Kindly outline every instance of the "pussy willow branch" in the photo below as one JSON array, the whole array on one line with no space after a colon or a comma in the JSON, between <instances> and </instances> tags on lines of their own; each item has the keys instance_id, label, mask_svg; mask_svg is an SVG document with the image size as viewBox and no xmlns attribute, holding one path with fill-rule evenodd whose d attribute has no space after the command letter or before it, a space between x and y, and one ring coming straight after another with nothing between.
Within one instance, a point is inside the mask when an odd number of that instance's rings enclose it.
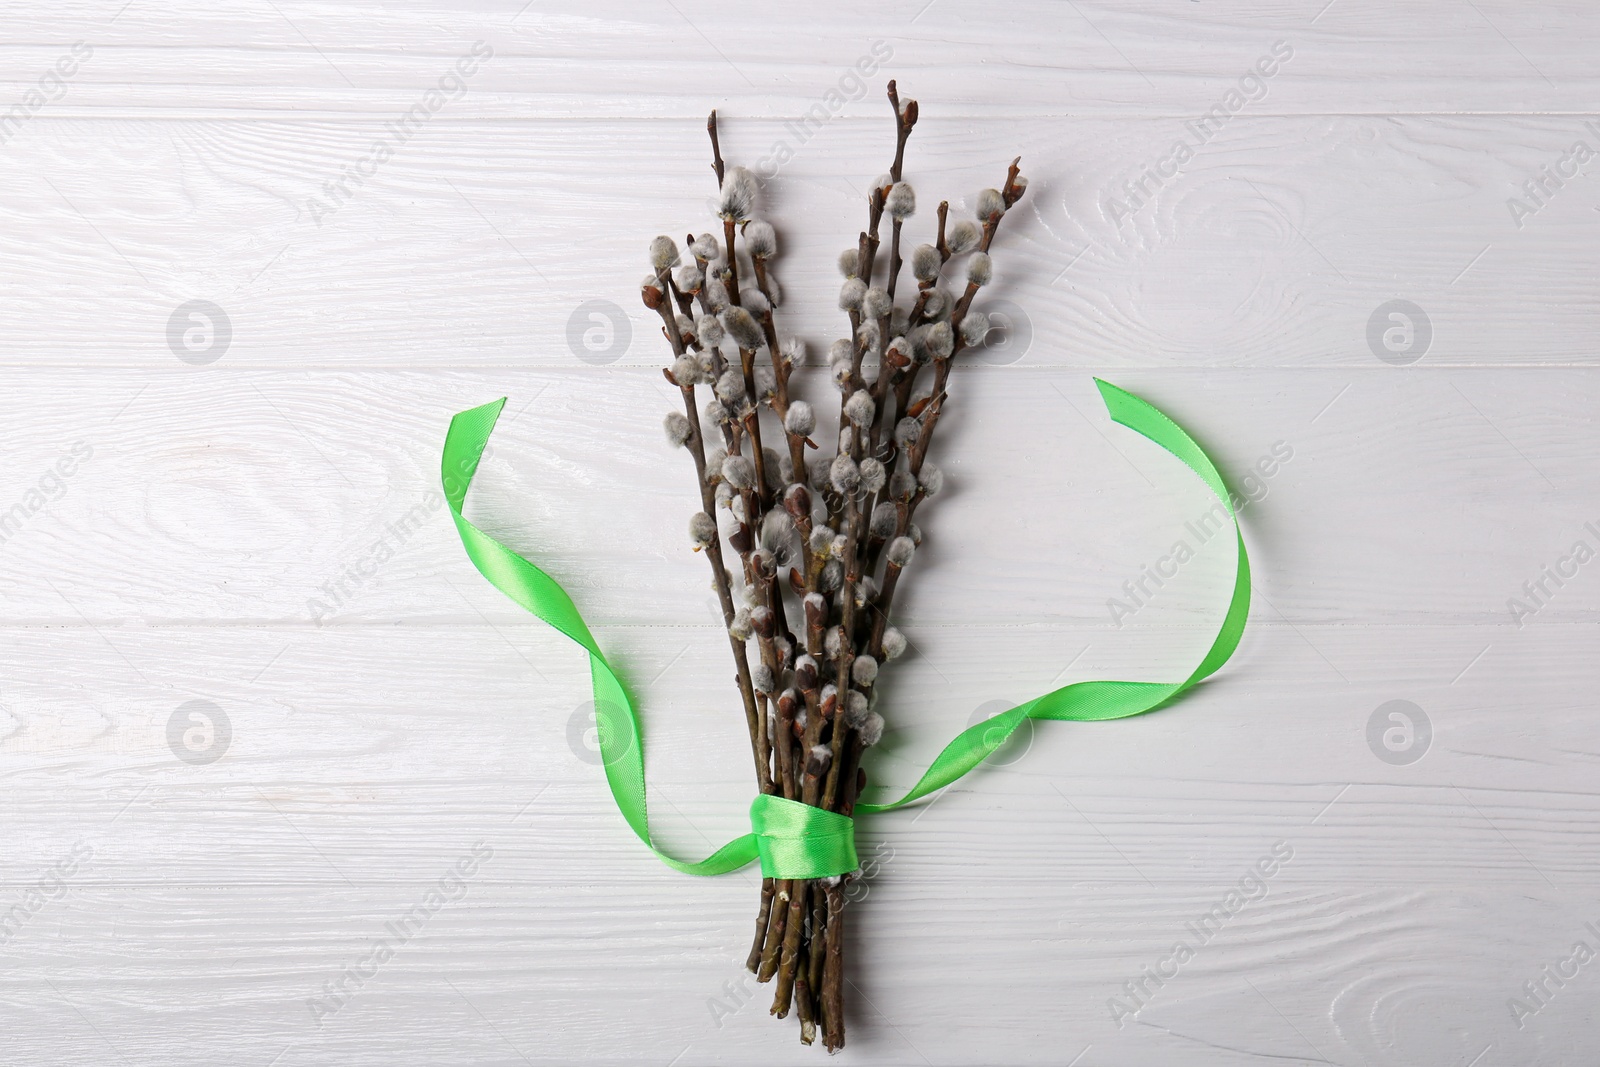
<instances>
[{"instance_id":1,"label":"pussy willow branch","mask_svg":"<svg viewBox=\"0 0 1600 1067\"><path fill-rule=\"evenodd\" d=\"M827 749L820 748L821 722L807 730L806 747L808 766L826 774L819 796L808 791L803 800L831 809L835 807L840 771L851 730L845 717L853 690L852 669L856 654L856 599L863 575L863 494L853 491L841 491L842 503L835 521L845 529L843 582L836 598L839 639L834 671L837 696ZM892 295L888 312L878 315L874 339L870 341L863 334L864 313L850 309L852 363L841 390L841 453L858 465L865 452L873 451L877 410L866 425L847 418L847 399L864 385L861 366L869 354L878 360L880 377L892 372L883 360L892 318ZM864 284L871 285L879 239L879 227L890 187L899 181L905 144L915 120L915 103L903 110L891 80L887 92L896 123L896 155L890 171L890 186L878 185L869 195L868 224L858 243L856 274ZM832 1051L843 1045L843 1016L839 977L842 947L839 930L819 931L813 927L812 952L824 945L823 1016L826 1046ZM785 1015L797 965L798 931L792 927L803 908L803 892L793 897L772 1012ZM901 219L895 216L888 274L891 291L900 266L898 251ZM826 891L830 906L838 892L837 883ZM831 926L832 906L824 910L825 926ZM847 449L843 440L846 425L850 428Z\"/></svg>"},{"instance_id":2,"label":"pussy willow branch","mask_svg":"<svg viewBox=\"0 0 1600 1067\"><path fill-rule=\"evenodd\" d=\"M973 298L980 287L970 282L951 317L955 341L950 357L937 363L932 395L935 399L927 412L921 430L909 456L910 469L914 475L921 472L943 404L950 368L965 345L960 326L969 310ZM1025 184L1018 184L1020 156L1012 161L1001 194L1005 210L991 213L984 221L978 251L987 254L1002 217L1023 195ZM891 568L885 579L875 615L869 651L881 656L883 634L892 604L899 569ZM902 536L908 531L913 514L928 494L919 487L899 512L895 536ZM943 241L944 205L941 205L941 246ZM941 251L941 272L949 257Z\"/></svg>"},{"instance_id":3,"label":"pussy willow branch","mask_svg":"<svg viewBox=\"0 0 1600 1067\"><path fill-rule=\"evenodd\" d=\"M746 964L765 981L780 967L783 951L799 938L805 896L802 883L764 879L756 935ZM763 520L772 503L769 493L770 475L761 437L759 413L761 400L754 375L754 349L740 345L741 370L750 413L744 422L756 471L756 493L745 495L745 519L753 528ZM758 572L747 555L747 580L758 590L773 630L761 635L762 659L777 682L784 668L773 643L778 630L790 649L794 648L793 636L789 634L781 587L775 576ZM772 288L766 275L765 257L752 257L757 284L768 305L760 314L760 321L775 371L775 399L780 420L788 414L787 384L789 372L781 357L772 312ZM777 728L767 747L777 753L778 775L787 797L797 800L791 728L775 715ZM735 306L743 306L738 286L738 249L735 238L735 219L723 217L728 299ZM725 173L720 153L715 110L706 122L720 185ZM805 438L785 429L793 466L803 473ZM809 991L802 990L802 1017L811 1016ZM776 685L774 694L762 702L776 705Z\"/></svg>"},{"instance_id":4,"label":"pussy willow branch","mask_svg":"<svg viewBox=\"0 0 1600 1067\"><path fill-rule=\"evenodd\" d=\"M852 687L866 695L871 690L855 684L852 673L856 647L856 589L863 578L871 578L876 560L868 561L861 528L887 486L855 503L847 538L845 587L841 595L841 653L836 671L842 700ZM885 288L890 309L878 317L878 369L871 393L874 400L873 417L869 425L856 427L852 437L856 459L864 451L876 458L878 451L878 427L882 425L884 391L899 369L888 359L895 288L902 264L899 249L903 218L898 212L892 219L891 245ZM913 99L901 104L895 80L889 80L886 93L895 124L895 154L888 173L891 186L875 190L869 201L868 238L858 263L859 278L870 287L873 279L878 229L890 189L902 181L905 147L918 118L918 105ZM824 805L835 809L839 778L845 759L847 737L855 732L841 719L832 738L833 759L824 795ZM852 314L853 332L858 326L858 318ZM870 435L870 443L862 442L863 435Z\"/></svg>"},{"instance_id":5,"label":"pussy willow branch","mask_svg":"<svg viewBox=\"0 0 1600 1067\"><path fill-rule=\"evenodd\" d=\"M912 474L920 473L932 439L933 429L942 406L951 363L965 345L961 328L980 283L972 280L951 315L952 347L948 356L936 362L934 400L907 461ZM841 995L842 967L841 953L843 917L842 910L832 906L838 895L831 889L825 935L826 955L821 993L826 1043L831 1050L843 1042L842 1032L836 1035L832 1024L842 1010L835 1001ZM901 568L891 561L886 567L882 590L874 606L872 630L866 653L881 659L883 636ZM991 212L984 222L978 250L986 255L1003 213L1021 197L1025 184L1018 182L1018 161L1013 161L1002 193L1003 209ZM831 777L845 777L845 797L840 810L853 810L858 781L852 757L860 758L855 735L838 759ZM906 535L915 508L929 494L920 486L897 511L895 537ZM944 233L947 205L941 203L939 244L941 273L950 256ZM894 368L888 362L880 363L880 377L894 373ZM844 610L848 615L852 601L845 600ZM926 302L919 297L917 312ZM870 693L871 685L861 687Z\"/></svg>"},{"instance_id":6,"label":"pussy willow branch","mask_svg":"<svg viewBox=\"0 0 1600 1067\"><path fill-rule=\"evenodd\" d=\"M682 392L690 432L687 444L694 460L704 513L713 519L706 551L712 566L715 586L734 653L740 691L745 707L760 792L774 792L765 700L756 701L744 643L732 633L735 614L729 580L721 552L721 540L714 523L717 511L712 477L708 477L702 430L693 383L676 383ZM754 970L770 919L775 888L773 879L763 878L754 943L748 964ZM677 323L665 300L656 307L663 319L664 327L676 357L685 355L683 339ZM666 268L657 275L680 309L687 310L696 294L679 294ZM733 432L724 433L729 453L737 451L738 441ZM771 670L777 667L769 647L763 647L763 656ZM712 370L719 372L724 363L719 355L712 355ZM703 280L707 263L695 256ZM748 572L749 551L740 554ZM699 294L704 302L703 281ZM715 169L721 170L720 154ZM696 350L704 350L696 339ZM710 125L714 133L714 114ZM674 380L669 370L667 379Z\"/></svg>"},{"instance_id":7,"label":"pussy willow branch","mask_svg":"<svg viewBox=\"0 0 1600 1067\"><path fill-rule=\"evenodd\" d=\"M1003 214L1023 195L1025 183L1019 184L1019 156L1011 162L1004 188L1001 194L1004 205L1003 210L991 212L982 222L982 233L978 251L986 255ZM913 473L920 472L939 414L951 363L947 361L937 369L933 394L936 398L916 444L911 451ZM961 334L957 328L964 319L979 288L977 284L970 282L951 317L956 336L956 346L952 353L952 359L963 346Z\"/></svg>"},{"instance_id":8,"label":"pussy willow branch","mask_svg":"<svg viewBox=\"0 0 1600 1067\"><path fill-rule=\"evenodd\" d=\"M758 789L763 793L773 792L770 771L761 759L758 739L760 732L759 717L744 643L734 638L730 632L730 645L735 662L738 684L745 709L755 759ZM690 430L687 446L693 459L705 513L714 517L716 513L714 493L707 475L702 429L693 384L679 385ZM713 581L726 626L731 626L735 615L729 578L722 553L720 537L714 529L704 551L713 571ZM664 329L676 355L683 355L685 346L674 317L665 300L657 306L664 320ZM668 371L668 380L677 384Z\"/></svg>"},{"instance_id":9,"label":"pussy willow branch","mask_svg":"<svg viewBox=\"0 0 1600 1067\"><path fill-rule=\"evenodd\" d=\"M917 102L909 100L903 109L899 99L895 81L891 79L888 84L887 94L895 119L897 144L895 157L889 172L891 179L897 183L901 180L905 146L917 118ZM899 250L902 225L902 219L896 215L892 224L890 262L886 290L892 302L901 265Z\"/></svg>"}]
</instances>

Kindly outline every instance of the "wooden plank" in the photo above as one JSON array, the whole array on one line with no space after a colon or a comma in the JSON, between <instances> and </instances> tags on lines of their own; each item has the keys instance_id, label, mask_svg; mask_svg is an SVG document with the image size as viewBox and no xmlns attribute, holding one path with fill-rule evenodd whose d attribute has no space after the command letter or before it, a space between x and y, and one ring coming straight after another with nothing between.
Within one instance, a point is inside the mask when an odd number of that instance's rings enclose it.
<instances>
[{"instance_id":1,"label":"wooden plank","mask_svg":"<svg viewBox=\"0 0 1600 1067\"><path fill-rule=\"evenodd\" d=\"M520 625L527 616L484 585L465 560L437 487L438 453L450 414L501 395L511 396L468 512L565 582L590 620L606 625L704 625L717 621L705 564L690 550L685 527L694 499L689 461L666 446L657 419L677 401L653 371L268 373L70 372L57 384L19 367L3 375L24 416L0 431L12 460L0 490L8 520L6 592L14 617L66 625L217 620L295 626L389 625L398 619ZM1502 626L1509 635L1552 619L1593 619L1599 593L1583 571L1557 588L1543 573L1581 540L1600 546L1591 445L1595 381L1587 371L1550 369L1516 376L1481 370L1419 375L1388 366L1366 371L1099 372L1162 405L1208 445L1246 503L1242 519L1257 562L1258 618L1334 624L1459 621ZM950 489L921 512L925 543L900 606L909 624L1065 625L1106 633L1170 625L1214 627L1232 578L1232 544L1213 536L1206 490L1175 461L1106 418L1087 371L1013 365L963 371L933 459L948 469ZM1159 588L1143 575L1183 541L1196 557ZM830 385L808 371L803 393L822 399ZM55 475L64 456L75 473Z\"/></svg>"},{"instance_id":2,"label":"wooden plank","mask_svg":"<svg viewBox=\"0 0 1600 1067\"><path fill-rule=\"evenodd\" d=\"M10 297L0 308L9 365L187 369L190 356L210 374L245 368L574 368L658 366L665 348L635 294L649 235L706 228L710 180L702 121L622 122L583 118L531 125L440 119L374 167L381 123L57 120L44 112L7 144L0 186L17 240L0 258ZM1597 306L1586 280L1600 268L1594 197L1578 176L1536 207L1521 188L1581 140L1600 152L1600 136L1575 116L1253 116L1225 128L1170 180L1152 178L1187 129L1175 118L1096 119L1065 115L983 124L944 115L930 98L907 164L925 206L907 233L927 240L939 197L962 213L1020 150L1035 184L997 243L997 277L988 298L1020 307L1030 342L992 357L1043 367L1388 367L1368 333L1382 306L1398 298L1419 306L1428 325L1415 371L1446 366L1596 365ZM823 349L844 327L835 305L835 257L862 225L861 188L886 164L888 132L876 118L831 123L779 170L764 195L784 245L774 271L785 287L784 328ZM758 169L784 137L781 121L727 116L724 150ZM226 345L196 334L197 352L183 350L184 305L197 298L220 306L232 331ZM621 309L593 319L593 300Z\"/></svg>"}]
</instances>

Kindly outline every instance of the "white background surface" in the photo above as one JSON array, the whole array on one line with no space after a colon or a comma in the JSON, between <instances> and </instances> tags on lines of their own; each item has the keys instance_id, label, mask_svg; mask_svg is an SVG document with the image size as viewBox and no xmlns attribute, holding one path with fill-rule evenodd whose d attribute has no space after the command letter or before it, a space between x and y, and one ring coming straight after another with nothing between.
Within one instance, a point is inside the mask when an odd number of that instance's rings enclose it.
<instances>
[{"instance_id":1,"label":"white background surface","mask_svg":"<svg viewBox=\"0 0 1600 1067\"><path fill-rule=\"evenodd\" d=\"M869 765L875 781L903 786L978 708L1086 678L1181 678L1219 621L1233 559L1220 538L1120 629L1105 606L1207 506L1193 476L1098 410L1091 374L1140 392L1187 426L1235 479L1281 441L1294 451L1244 516L1258 596L1242 649L1221 675L1168 711L1123 722L1041 727L1024 759L970 777L928 809L865 822L862 852L888 856L851 918L849 1063L1516 1065L1595 1063L1600 962L1591 962L1518 1027L1507 1001L1600 927L1595 626L1600 562L1591 562L1519 626L1506 602L1600 523L1593 433L1600 222L1593 163L1517 226L1506 200L1587 131L1600 17L1589 4L1092 3L681 4L67 3L10 3L0 55L9 107L80 39L93 56L0 146L1 508L45 502L3 544L4 905L26 913L0 948L0 1014L7 1064L813 1063L825 1058L736 987L755 909L755 872L704 881L669 872L628 836L594 767L568 745L587 693L583 656L478 578L432 492L448 415L504 394L511 398L468 512L564 581L643 699L659 838L694 856L744 829L748 752L701 561L688 551L689 464L661 443L664 344L634 295L650 236L708 227L705 112L719 107L729 160L754 164L784 138L796 151L764 193L781 241L786 328L821 348L841 330L832 260L862 226L861 191L891 155L884 76L922 103L906 166L924 208L911 229L921 240L941 196L964 212L1018 151L1033 184L997 239L995 295L1024 308L1031 340L961 370L935 452L951 487L922 513L928 539L898 607L915 652L886 672L890 734ZM1294 859L1121 1028L1107 1005L1279 841ZM1131 219L1108 203L1281 39L1294 57ZM310 203L481 39L494 50L468 85L330 215ZM336 1012L319 1020L310 1005L480 840L493 857ZM1368 748L1367 720L1390 699L1421 707L1434 733L1421 761L1391 766ZM1368 317L1392 298L1420 305L1433 333L1420 361L1392 366L1368 345ZM210 364L186 364L168 344L168 317L195 298L224 308L233 338ZM876 40L893 50L869 89L802 145L782 125L822 100ZM192 699L219 707L233 726L225 756L203 766L174 759L168 723ZM425 520L330 618L309 604L420 504ZM625 307L632 342L581 360L567 341L574 310L593 299ZM80 441L93 453L60 487L48 473ZM26 893L78 852L64 892Z\"/></svg>"}]
</instances>

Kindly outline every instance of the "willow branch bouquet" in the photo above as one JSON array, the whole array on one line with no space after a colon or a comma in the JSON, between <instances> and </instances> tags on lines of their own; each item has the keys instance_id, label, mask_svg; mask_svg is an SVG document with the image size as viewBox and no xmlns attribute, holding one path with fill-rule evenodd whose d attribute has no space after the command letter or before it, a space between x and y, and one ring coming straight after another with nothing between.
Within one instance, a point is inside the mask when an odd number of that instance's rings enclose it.
<instances>
[{"instance_id":1,"label":"willow branch bouquet","mask_svg":"<svg viewBox=\"0 0 1600 1067\"><path fill-rule=\"evenodd\" d=\"M848 317L849 335L831 343L827 360L840 400L837 433L822 432L813 404L791 394L792 372L806 362L806 344L779 331L780 288L771 270L779 245L774 225L757 216L758 184L749 170L723 162L714 110L708 122L721 232L651 240L642 302L660 315L673 358L665 378L680 390L683 408L666 415L665 432L693 461L700 505L689 521L690 539L707 559L725 623L760 792L849 816L865 783L861 754L881 739L885 726L875 702L881 666L905 652L907 640L890 622L895 595L924 537L915 520L922 503L940 492L943 473L928 458L957 357L982 343L990 324L971 304L994 274L989 250L1002 220L1027 187L1014 159L1001 185L978 193L975 218L951 219L949 201L939 202L933 239L909 249L910 284L902 285L904 228L916 212L916 195L902 173L906 145L919 117L916 100L901 100L892 80L886 90L894 121L894 160L867 192L866 227L839 258L839 307ZM798 1014L802 1043L813 1043L819 1025L830 1052L844 1046L843 962L845 875L813 880L763 879L748 967L763 982L775 980L772 1014ZM879 255L887 225L887 256Z\"/></svg>"},{"instance_id":2,"label":"willow branch bouquet","mask_svg":"<svg viewBox=\"0 0 1600 1067\"><path fill-rule=\"evenodd\" d=\"M538 566L476 526L462 513L467 493L506 397L456 413L441 455L441 483L466 554L485 580L586 651L595 700L596 733L609 789L632 833L662 862L682 873L715 877L760 861L764 877L748 967L764 982L776 980L772 1013L799 1016L801 1041L813 1044L819 1025L830 1052L844 1046L843 957L846 887L859 868L854 817L901 809L975 771L1026 720L1092 722L1138 715L1166 705L1221 668L1238 647L1250 610L1250 568L1232 494L1205 450L1166 414L1128 390L1094 379L1109 418L1170 453L1207 486L1236 536L1235 575L1226 615L1202 660L1180 681L1071 681L968 727L946 744L910 790L896 800L863 801L862 753L883 738L884 719L874 707L881 665L905 652L907 639L889 624L895 593L922 540L915 514L943 481L928 456L957 356L982 342L989 325L971 303L994 273L988 253L999 224L1027 188L1014 159L1001 186L978 194L975 218L950 221L948 201L939 204L935 240L911 250L911 278L897 305L903 225L915 212L915 195L900 173L918 105L900 99L889 82L896 137L893 165L868 190L867 227L841 258L840 308L848 314L849 334L829 347L830 377L840 393L838 428L829 448L820 447L816 413L790 391L792 371L805 363L803 344L779 337L775 315L782 299L770 269L777 252L776 230L755 215L757 188L752 174L722 162L714 111L708 123L723 233L653 240L641 297L659 315L674 358L665 375L681 392L683 410L666 416L666 435L692 457L701 505L688 521L691 539L710 561L749 734L758 791L750 806L751 830L698 861L679 859L655 845L648 820L642 730L629 693L566 590ZM884 216L889 220L887 263L876 270Z\"/></svg>"}]
</instances>

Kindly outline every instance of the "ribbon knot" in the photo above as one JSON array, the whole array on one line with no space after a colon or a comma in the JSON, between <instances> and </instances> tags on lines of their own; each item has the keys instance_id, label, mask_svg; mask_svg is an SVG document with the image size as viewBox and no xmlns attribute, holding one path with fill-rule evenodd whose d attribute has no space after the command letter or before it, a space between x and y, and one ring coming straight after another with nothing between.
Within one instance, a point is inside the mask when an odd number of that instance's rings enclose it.
<instances>
[{"instance_id":1,"label":"ribbon knot","mask_svg":"<svg viewBox=\"0 0 1600 1067\"><path fill-rule=\"evenodd\" d=\"M806 879L845 874L859 867L854 837L854 820L845 815L774 795L758 794L750 806L750 817L763 876L777 879Z\"/></svg>"}]
</instances>

